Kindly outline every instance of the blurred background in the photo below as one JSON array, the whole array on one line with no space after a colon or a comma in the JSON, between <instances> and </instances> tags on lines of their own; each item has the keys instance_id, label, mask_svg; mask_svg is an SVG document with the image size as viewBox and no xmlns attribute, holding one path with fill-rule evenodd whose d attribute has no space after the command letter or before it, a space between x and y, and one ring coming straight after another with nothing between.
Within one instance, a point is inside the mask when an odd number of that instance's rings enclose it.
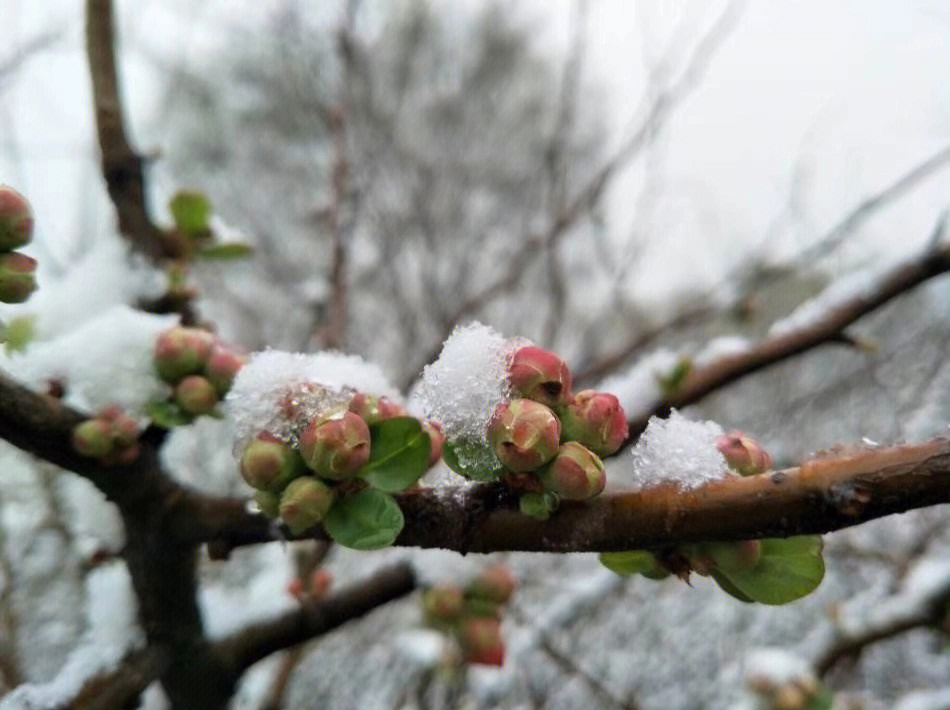
<instances>
[{"instance_id":1,"label":"blurred background","mask_svg":"<svg viewBox=\"0 0 950 710\"><path fill-rule=\"evenodd\" d=\"M711 338L763 336L773 323L830 286L858 288L877 272L927 248L950 201L950 11L942 2L639 2L616 0L435 1L142 0L115 3L123 107L133 145L148 157L149 198L157 222L171 224L166 202L181 187L205 192L215 207L217 232L254 247L247 259L196 264L197 309L223 336L248 349L345 350L375 361L405 393L455 326L478 318L508 335L523 335L566 356L581 387L621 381L650 357L696 358ZM950 532L946 510L936 507L827 536L827 579L812 597L779 609L740 604L700 578L687 585L615 578L589 556L503 555L523 584L506 622L510 653L505 667L447 678L418 632L418 599L393 604L310 645L292 662L286 684L275 691L285 658L268 659L249 673L234 707L586 707L671 708L772 707L748 685L765 647L778 647L816 665L840 630L873 626L876 610L908 604L950 584ZM0 180L29 196L36 212L40 289L27 305L39 346L57 342L115 305L157 295L163 275L126 255L102 179L84 46L82 2L0 0ZM950 282L936 278L860 321L854 330L870 348L821 348L730 385L685 412L754 433L782 466L840 442L914 440L946 432L950 416ZM120 599L126 581L118 563L89 567L90 550L118 551L122 534L106 503L86 484L3 447L0 492L4 538L0 600L0 687L51 680L80 648L120 647L136 634L133 606L123 621L97 611L96 599ZM917 629L888 637L822 675L840 708L950 707L950 658L937 631ZM270 544L206 566L203 604L211 630L294 603L283 590L295 562L288 548ZM202 421L169 437L166 460L181 479L220 492L240 492L226 423ZM484 561L435 551L334 552L326 564L343 583L386 559L411 557L426 579L468 574ZM160 689L152 688L144 706L164 707ZM2 362L15 377L24 360Z\"/></svg>"}]
</instances>

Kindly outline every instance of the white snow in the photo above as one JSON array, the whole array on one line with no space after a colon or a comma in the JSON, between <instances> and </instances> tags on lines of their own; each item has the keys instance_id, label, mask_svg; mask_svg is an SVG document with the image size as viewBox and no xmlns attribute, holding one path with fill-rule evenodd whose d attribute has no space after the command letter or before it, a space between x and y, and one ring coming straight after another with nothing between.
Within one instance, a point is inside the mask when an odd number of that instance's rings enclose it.
<instances>
[{"instance_id":1,"label":"white snow","mask_svg":"<svg viewBox=\"0 0 950 710\"><path fill-rule=\"evenodd\" d=\"M736 355L743 352L749 348L750 342L747 338L733 335L731 336L723 336L715 338L706 343L698 353L693 358L694 365L698 367L706 365L722 357Z\"/></svg>"},{"instance_id":2,"label":"white snow","mask_svg":"<svg viewBox=\"0 0 950 710\"><path fill-rule=\"evenodd\" d=\"M609 376L600 382L596 389L616 395L627 415L631 419L650 411L663 396L661 381L682 359L682 355L666 348L660 348L644 356L625 372Z\"/></svg>"},{"instance_id":3,"label":"white snow","mask_svg":"<svg viewBox=\"0 0 950 710\"><path fill-rule=\"evenodd\" d=\"M752 649L748 654L746 660L746 674L748 679L755 677L765 679L775 686L779 687L797 681L815 681L814 672L807 660L784 649L771 647Z\"/></svg>"},{"instance_id":4,"label":"white snow","mask_svg":"<svg viewBox=\"0 0 950 710\"><path fill-rule=\"evenodd\" d=\"M152 348L157 335L174 324L177 317L148 314L124 305L116 305L71 331L47 341L36 341L22 351L0 360L0 365L19 381L41 390L49 379L62 379L66 387L65 402L69 405L85 411L93 412L109 404L119 404L132 416L145 422L144 411L146 403L153 399L167 396L168 386L157 377L152 364Z\"/></svg>"},{"instance_id":5,"label":"white snow","mask_svg":"<svg viewBox=\"0 0 950 710\"><path fill-rule=\"evenodd\" d=\"M632 482L634 487L639 488L665 483L674 483L683 488L691 488L703 485L707 482L731 476L726 461L715 445L716 438L724 433L722 428L713 421L691 421L674 410L668 419L651 418L646 429L631 452L632 462Z\"/></svg>"},{"instance_id":6,"label":"white snow","mask_svg":"<svg viewBox=\"0 0 950 710\"><path fill-rule=\"evenodd\" d=\"M810 325L826 315L829 311L852 299L869 296L882 274L882 267L864 269L845 275L836 275L829 285L817 296L802 303L787 316L773 323L769 330L769 336L779 336Z\"/></svg>"},{"instance_id":7,"label":"white snow","mask_svg":"<svg viewBox=\"0 0 950 710\"><path fill-rule=\"evenodd\" d=\"M514 341L508 341L494 329L477 322L458 326L446 340L438 359L424 368L421 380L414 393L427 417L440 422L448 439L487 443L486 431L489 420L497 405L508 397L510 390L507 380L506 356Z\"/></svg>"}]
</instances>

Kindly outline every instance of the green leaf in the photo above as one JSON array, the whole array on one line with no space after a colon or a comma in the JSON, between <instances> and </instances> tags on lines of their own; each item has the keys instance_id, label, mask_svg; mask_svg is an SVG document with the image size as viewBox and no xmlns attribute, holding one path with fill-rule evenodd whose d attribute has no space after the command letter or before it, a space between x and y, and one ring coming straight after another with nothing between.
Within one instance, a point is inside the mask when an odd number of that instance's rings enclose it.
<instances>
[{"instance_id":1,"label":"green leaf","mask_svg":"<svg viewBox=\"0 0 950 710\"><path fill-rule=\"evenodd\" d=\"M35 336L35 315L24 315L15 317L5 323L2 329L2 338L0 338L5 344L5 349L8 354L14 352L23 350Z\"/></svg>"},{"instance_id":2,"label":"green leaf","mask_svg":"<svg viewBox=\"0 0 950 710\"><path fill-rule=\"evenodd\" d=\"M404 518L402 512L392 496L378 490L368 489L337 500L331 508L323 522L326 531L332 539L344 546L361 550L379 549L392 544L404 526Z\"/></svg>"},{"instance_id":3,"label":"green leaf","mask_svg":"<svg viewBox=\"0 0 950 710\"><path fill-rule=\"evenodd\" d=\"M152 400L146 406L145 411L149 418L157 425L166 428L171 428L190 423L192 418L174 402L169 400Z\"/></svg>"},{"instance_id":4,"label":"green leaf","mask_svg":"<svg viewBox=\"0 0 950 710\"><path fill-rule=\"evenodd\" d=\"M631 550L633 551L603 552L599 554L599 560L605 567L618 574L624 576L651 571L656 568L656 558L651 552L644 550Z\"/></svg>"},{"instance_id":5,"label":"green leaf","mask_svg":"<svg viewBox=\"0 0 950 710\"><path fill-rule=\"evenodd\" d=\"M821 554L822 544L820 536L800 536L781 539L763 539L760 558L754 567L742 570L720 568L716 571L732 586L733 590L722 588L729 593L736 591L756 602L774 605L785 604L805 596L817 587L824 575L824 565Z\"/></svg>"},{"instance_id":6,"label":"green leaf","mask_svg":"<svg viewBox=\"0 0 950 710\"><path fill-rule=\"evenodd\" d=\"M834 705L834 694L826 689L822 689L819 693L808 702L807 710L830 710Z\"/></svg>"},{"instance_id":7,"label":"green leaf","mask_svg":"<svg viewBox=\"0 0 950 710\"><path fill-rule=\"evenodd\" d=\"M745 603L753 603L754 600L744 594L740 591L717 569L711 570L711 576L721 589L731 596Z\"/></svg>"},{"instance_id":8,"label":"green leaf","mask_svg":"<svg viewBox=\"0 0 950 710\"><path fill-rule=\"evenodd\" d=\"M208 260L226 260L246 257L253 253L253 248L249 245L237 242L228 242L203 246L197 250L197 257Z\"/></svg>"},{"instance_id":9,"label":"green leaf","mask_svg":"<svg viewBox=\"0 0 950 710\"><path fill-rule=\"evenodd\" d=\"M467 478L477 481L489 481L498 479L503 475L504 470L491 448L486 444L464 440L446 441L443 445L443 459L452 470Z\"/></svg>"},{"instance_id":10,"label":"green leaf","mask_svg":"<svg viewBox=\"0 0 950 710\"><path fill-rule=\"evenodd\" d=\"M170 199L169 208L178 229L187 234L194 234L202 232L208 228L208 222L211 212L211 203L203 193L188 191L179 191Z\"/></svg>"},{"instance_id":11,"label":"green leaf","mask_svg":"<svg viewBox=\"0 0 950 710\"><path fill-rule=\"evenodd\" d=\"M675 393L686 377L692 368L692 360L687 357L680 357L668 372L657 375L657 380L665 394L669 395Z\"/></svg>"},{"instance_id":12,"label":"green leaf","mask_svg":"<svg viewBox=\"0 0 950 710\"><path fill-rule=\"evenodd\" d=\"M415 483L427 470L431 443L428 434L423 430L419 421L412 417L398 417L379 422L370 426L371 447L369 460L356 474L371 485L380 490L392 493L404 490Z\"/></svg>"}]
</instances>

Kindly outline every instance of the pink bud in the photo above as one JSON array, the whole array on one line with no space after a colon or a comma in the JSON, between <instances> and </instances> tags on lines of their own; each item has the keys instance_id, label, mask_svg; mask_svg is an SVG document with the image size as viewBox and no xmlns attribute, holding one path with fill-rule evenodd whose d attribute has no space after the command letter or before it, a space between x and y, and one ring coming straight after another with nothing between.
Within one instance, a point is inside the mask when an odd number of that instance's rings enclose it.
<instances>
[{"instance_id":1,"label":"pink bud","mask_svg":"<svg viewBox=\"0 0 950 710\"><path fill-rule=\"evenodd\" d=\"M207 332L199 329L177 326L160 334L156 341L153 356L154 362L160 377L169 383L175 383L188 375L201 373L205 368L215 342L214 336Z\"/></svg>"},{"instance_id":2,"label":"pink bud","mask_svg":"<svg viewBox=\"0 0 950 710\"><path fill-rule=\"evenodd\" d=\"M35 259L18 252L0 253L0 302L11 303L23 303L36 288L35 271L37 263Z\"/></svg>"},{"instance_id":3,"label":"pink bud","mask_svg":"<svg viewBox=\"0 0 950 710\"><path fill-rule=\"evenodd\" d=\"M428 464L430 468L436 464L440 459L442 454L442 448L446 437L445 436L440 425L436 422L424 420L421 423L424 431L428 434L431 443Z\"/></svg>"},{"instance_id":4,"label":"pink bud","mask_svg":"<svg viewBox=\"0 0 950 710\"><path fill-rule=\"evenodd\" d=\"M351 400L348 409L357 414L370 426L385 420L407 415L405 408L401 405L384 396L380 397L360 392L356 392Z\"/></svg>"},{"instance_id":5,"label":"pink bud","mask_svg":"<svg viewBox=\"0 0 950 710\"><path fill-rule=\"evenodd\" d=\"M553 352L532 345L519 347L510 356L508 366L508 380L515 395L542 403L550 407L566 404L571 397L572 376L565 362Z\"/></svg>"},{"instance_id":6,"label":"pink bud","mask_svg":"<svg viewBox=\"0 0 950 710\"><path fill-rule=\"evenodd\" d=\"M212 350L205 368L205 374L218 393L222 397L229 390L236 375L244 365L244 361L241 356L221 344L216 344Z\"/></svg>"},{"instance_id":7,"label":"pink bud","mask_svg":"<svg viewBox=\"0 0 950 710\"><path fill-rule=\"evenodd\" d=\"M458 587L450 584L441 584L432 587L423 594L423 607L426 617L431 621L437 622L444 621L453 621L461 616L465 606L463 591Z\"/></svg>"},{"instance_id":8,"label":"pink bud","mask_svg":"<svg viewBox=\"0 0 950 710\"><path fill-rule=\"evenodd\" d=\"M332 574L327 570L323 568L319 568L314 570L310 577L310 588L312 596L316 600L320 600L326 597L332 584L333 578Z\"/></svg>"},{"instance_id":9,"label":"pink bud","mask_svg":"<svg viewBox=\"0 0 950 710\"><path fill-rule=\"evenodd\" d=\"M467 620L462 626L460 634L460 643L463 649L466 662L480 664L501 666L504 660L505 648L501 633L499 620L495 618L483 617Z\"/></svg>"},{"instance_id":10,"label":"pink bud","mask_svg":"<svg viewBox=\"0 0 950 710\"><path fill-rule=\"evenodd\" d=\"M756 440L740 431L736 430L720 437L716 441L716 446L723 455L730 467L745 476L761 473L769 469L772 465L772 460L770 455Z\"/></svg>"},{"instance_id":11,"label":"pink bud","mask_svg":"<svg viewBox=\"0 0 950 710\"><path fill-rule=\"evenodd\" d=\"M370 453L370 433L366 422L356 413L347 410L340 419L312 419L301 433L299 439L300 451L307 466L321 477L333 480L341 480L352 477L368 460Z\"/></svg>"},{"instance_id":12,"label":"pink bud","mask_svg":"<svg viewBox=\"0 0 950 710\"><path fill-rule=\"evenodd\" d=\"M603 458L617 452L628 436L628 427L625 413L616 396L609 393L584 390L577 393L569 404L560 411L562 426L562 439L569 441L577 441Z\"/></svg>"},{"instance_id":13,"label":"pink bud","mask_svg":"<svg viewBox=\"0 0 950 710\"><path fill-rule=\"evenodd\" d=\"M194 416L210 413L215 407L219 401L217 393L214 387L206 378L199 375L189 375L182 379L175 388L175 400L184 411Z\"/></svg>"},{"instance_id":14,"label":"pink bud","mask_svg":"<svg viewBox=\"0 0 950 710\"><path fill-rule=\"evenodd\" d=\"M566 442L561 447L553 461L539 473L539 478L546 489L567 500L584 500L598 495L604 488L606 479L603 463L596 454L577 442Z\"/></svg>"},{"instance_id":15,"label":"pink bud","mask_svg":"<svg viewBox=\"0 0 950 710\"><path fill-rule=\"evenodd\" d=\"M110 420L112 436L116 446L120 448L132 447L138 441L139 431L138 423L135 420L121 412Z\"/></svg>"},{"instance_id":16,"label":"pink bud","mask_svg":"<svg viewBox=\"0 0 950 710\"><path fill-rule=\"evenodd\" d=\"M543 404L527 399L517 399L510 402L503 402L496 408L488 425L488 439L500 461L509 469L516 472L536 470L552 458L557 453L561 430L561 425L553 411Z\"/></svg>"},{"instance_id":17,"label":"pink bud","mask_svg":"<svg viewBox=\"0 0 950 710\"><path fill-rule=\"evenodd\" d=\"M303 466L298 454L293 448L268 432L260 432L255 439L246 446L241 457L241 474L247 483L258 490L267 491L277 490L287 484L302 470ZM275 502L270 500L258 501L265 513L276 515Z\"/></svg>"},{"instance_id":18,"label":"pink bud","mask_svg":"<svg viewBox=\"0 0 950 710\"><path fill-rule=\"evenodd\" d=\"M109 421L99 418L94 418L85 421L75 427L72 434L72 446L80 455L96 458L100 458L112 452L115 447L112 434L112 427Z\"/></svg>"},{"instance_id":19,"label":"pink bud","mask_svg":"<svg viewBox=\"0 0 950 710\"><path fill-rule=\"evenodd\" d=\"M30 204L24 196L15 190L7 186L0 186L0 251L9 251L20 247L28 243L32 237L33 219Z\"/></svg>"},{"instance_id":20,"label":"pink bud","mask_svg":"<svg viewBox=\"0 0 950 710\"><path fill-rule=\"evenodd\" d=\"M302 476L291 481L287 486L282 495L279 510L281 519L289 528L292 534L297 535L321 522L331 507L335 499L334 491L320 480L309 476Z\"/></svg>"},{"instance_id":21,"label":"pink bud","mask_svg":"<svg viewBox=\"0 0 950 710\"><path fill-rule=\"evenodd\" d=\"M473 579L469 586L468 593L473 596L482 598L498 604L506 604L514 593L517 583L509 568L502 564L496 564L483 569L479 575Z\"/></svg>"}]
</instances>

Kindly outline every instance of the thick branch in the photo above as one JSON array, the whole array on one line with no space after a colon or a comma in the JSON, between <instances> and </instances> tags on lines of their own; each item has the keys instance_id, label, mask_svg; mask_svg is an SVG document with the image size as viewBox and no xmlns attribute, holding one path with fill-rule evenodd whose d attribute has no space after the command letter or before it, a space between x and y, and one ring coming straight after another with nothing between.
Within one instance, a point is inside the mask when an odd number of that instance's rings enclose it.
<instances>
[{"instance_id":1,"label":"thick branch","mask_svg":"<svg viewBox=\"0 0 950 710\"><path fill-rule=\"evenodd\" d=\"M144 649L129 653L116 668L109 672L93 677L86 681L78 693L68 704L74 710L113 710L117 708L132 707L149 684L163 673L169 662L168 653L150 645Z\"/></svg>"},{"instance_id":2,"label":"thick branch","mask_svg":"<svg viewBox=\"0 0 950 710\"><path fill-rule=\"evenodd\" d=\"M451 549L462 552L528 551L541 552L591 552L663 547L705 540L730 540L823 533L898 512L950 502L950 440L942 438L919 444L909 444L890 448L862 449L806 462L801 466L751 477L729 477L689 491L667 484L638 491L607 494L584 503L565 503L549 520L539 521L517 512L517 500L498 485L485 485L446 489L424 489L397 496L407 522L396 545ZM190 495L179 502L177 534L188 541L226 540L236 545L274 540L276 535L263 516L249 514L239 500ZM323 530L316 530L311 537L324 538Z\"/></svg>"}]
</instances>

